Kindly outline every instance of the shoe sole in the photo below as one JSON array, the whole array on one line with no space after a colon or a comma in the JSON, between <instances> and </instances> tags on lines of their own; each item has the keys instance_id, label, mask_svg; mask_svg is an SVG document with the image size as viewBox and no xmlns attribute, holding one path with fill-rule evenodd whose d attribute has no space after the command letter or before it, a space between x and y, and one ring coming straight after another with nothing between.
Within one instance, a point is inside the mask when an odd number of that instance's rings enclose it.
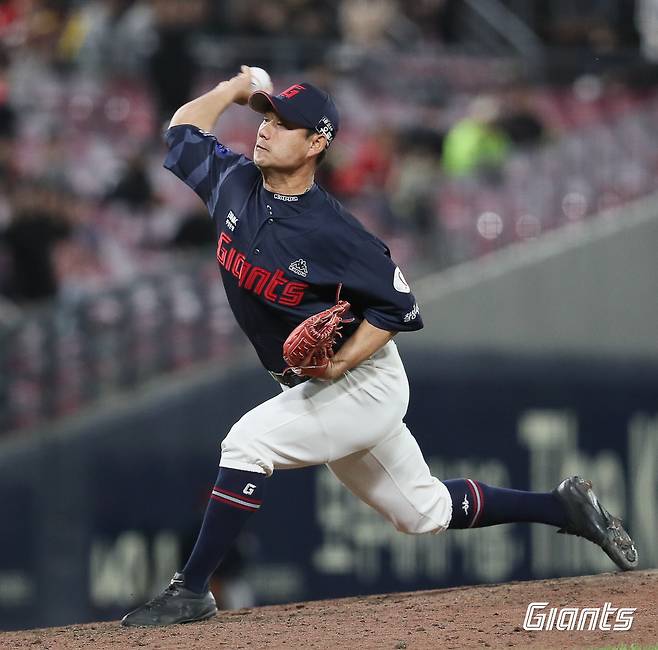
<instances>
[{"instance_id":1,"label":"shoe sole","mask_svg":"<svg viewBox=\"0 0 658 650\"><path fill-rule=\"evenodd\" d=\"M631 570L637 567L638 561L638 555L633 540L623 527L620 519L611 515L599 502L592 488L592 482L578 477L569 480L565 490L566 494L557 492L567 510L568 517L582 525L573 525L568 529L562 529L557 532L581 536L598 545L621 570Z\"/></svg>"}]
</instances>

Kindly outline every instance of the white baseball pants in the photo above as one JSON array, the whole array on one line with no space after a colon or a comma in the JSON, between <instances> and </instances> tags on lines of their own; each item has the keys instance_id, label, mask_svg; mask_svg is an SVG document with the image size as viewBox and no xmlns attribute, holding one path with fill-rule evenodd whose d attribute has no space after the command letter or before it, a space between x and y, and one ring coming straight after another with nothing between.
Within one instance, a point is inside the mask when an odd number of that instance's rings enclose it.
<instances>
[{"instance_id":1,"label":"white baseball pants","mask_svg":"<svg viewBox=\"0 0 658 650\"><path fill-rule=\"evenodd\" d=\"M223 442L220 466L271 475L275 469L291 469L324 463L349 490L389 520L402 532L417 534L430 532L437 533L448 527L452 513L451 498L445 485L432 475L416 441L403 421L409 401L408 380L395 343L391 341L370 358L337 380L327 381L313 379L289 389L249 411L233 426Z\"/></svg>"}]
</instances>

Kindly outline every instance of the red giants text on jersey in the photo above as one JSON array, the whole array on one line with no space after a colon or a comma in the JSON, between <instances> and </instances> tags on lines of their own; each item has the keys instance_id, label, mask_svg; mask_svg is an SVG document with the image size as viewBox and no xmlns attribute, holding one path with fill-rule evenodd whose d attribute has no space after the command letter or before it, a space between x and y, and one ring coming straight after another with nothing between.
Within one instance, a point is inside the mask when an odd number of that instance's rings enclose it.
<instances>
[{"instance_id":1,"label":"red giants text on jersey","mask_svg":"<svg viewBox=\"0 0 658 650\"><path fill-rule=\"evenodd\" d=\"M269 301L288 306L296 306L300 304L305 290L309 285L303 282L291 281L286 278L282 269L277 269L273 272L248 262L244 253L231 246L232 238L223 231L219 237L216 255L218 263L238 279L238 286L265 298Z\"/></svg>"}]
</instances>

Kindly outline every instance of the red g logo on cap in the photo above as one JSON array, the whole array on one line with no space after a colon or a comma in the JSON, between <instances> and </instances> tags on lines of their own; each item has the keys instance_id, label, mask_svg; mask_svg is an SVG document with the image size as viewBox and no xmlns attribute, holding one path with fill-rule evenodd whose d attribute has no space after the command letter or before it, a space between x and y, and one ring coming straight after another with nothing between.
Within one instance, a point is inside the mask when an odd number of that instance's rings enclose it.
<instances>
[{"instance_id":1,"label":"red g logo on cap","mask_svg":"<svg viewBox=\"0 0 658 650\"><path fill-rule=\"evenodd\" d=\"M290 99L296 95L300 92L305 90L304 86L299 84L295 84L280 93L279 97Z\"/></svg>"}]
</instances>

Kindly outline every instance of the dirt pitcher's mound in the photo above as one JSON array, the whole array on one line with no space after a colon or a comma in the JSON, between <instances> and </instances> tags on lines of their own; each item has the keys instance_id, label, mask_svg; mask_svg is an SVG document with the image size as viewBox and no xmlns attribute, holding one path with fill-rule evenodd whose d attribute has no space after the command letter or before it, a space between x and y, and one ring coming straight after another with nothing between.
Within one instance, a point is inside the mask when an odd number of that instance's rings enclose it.
<instances>
[{"instance_id":1,"label":"dirt pitcher's mound","mask_svg":"<svg viewBox=\"0 0 658 650\"><path fill-rule=\"evenodd\" d=\"M0 633L0 648L62 649L149 648L189 650L215 648L360 648L406 648L410 650L445 648L598 648L634 644L644 647L658 643L658 570L570 578L362 597L275 606L221 613L210 621L167 628L121 628L118 623L103 623L17 632ZM527 631L522 626L530 602L539 603L528 618L528 624L551 626L553 630ZM577 628L579 620L586 631L554 629L559 626ZM630 621L630 631L607 630L606 626L627 627ZM583 607L599 609L583 616ZM635 608L635 612L620 612L620 608ZM563 608L577 608L562 614Z\"/></svg>"}]
</instances>

